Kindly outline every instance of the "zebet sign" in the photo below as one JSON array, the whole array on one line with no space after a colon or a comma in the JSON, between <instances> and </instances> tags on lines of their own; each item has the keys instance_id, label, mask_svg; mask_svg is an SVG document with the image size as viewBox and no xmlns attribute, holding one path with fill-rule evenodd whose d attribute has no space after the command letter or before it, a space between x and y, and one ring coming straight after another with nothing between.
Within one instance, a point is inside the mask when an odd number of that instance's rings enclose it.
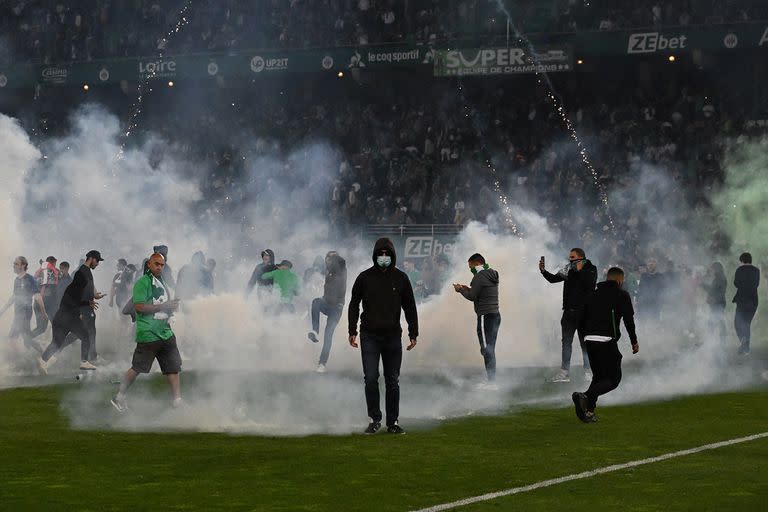
<instances>
[{"instance_id":1,"label":"zebet sign","mask_svg":"<svg viewBox=\"0 0 768 512\"><path fill-rule=\"evenodd\" d=\"M422 258L436 256L444 254L449 256L453 254L454 242L453 244L454 237L446 237L441 240L437 237L431 236L416 236L412 237L407 237L404 242L403 250L401 253L406 258Z\"/></svg>"},{"instance_id":2,"label":"zebet sign","mask_svg":"<svg viewBox=\"0 0 768 512\"><path fill-rule=\"evenodd\" d=\"M569 46L553 47L534 53L522 48L492 48L449 50L436 50L435 55L435 63L434 72L435 76L495 75L543 72L571 71L572 67L572 52Z\"/></svg>"},{"instance_id":3,"label":"zebet sign","mask_svg":"<svg viewBox=\"0 0 768 512\"><path fill-rule=\"evenodd\" d=\"M686 49L688 39L687 35L669 36L656 32L644 33L631 34L628 41L627 54L652 53L667 50L675 50Z\"/></svg>"}]
</instances>

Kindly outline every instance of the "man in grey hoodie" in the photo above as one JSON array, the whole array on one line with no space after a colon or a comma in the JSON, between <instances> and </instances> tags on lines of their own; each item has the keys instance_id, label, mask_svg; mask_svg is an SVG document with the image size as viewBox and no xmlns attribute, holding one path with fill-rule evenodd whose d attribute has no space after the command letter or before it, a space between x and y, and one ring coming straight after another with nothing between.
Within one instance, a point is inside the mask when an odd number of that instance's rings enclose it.
<instances>
[{"instance_id":1,"label":"man in grey hoodie","mask_svg":"<svg viewBox=\"0 0 768 512\"><path fill-rule=\"evenodd\" d=\"M482 255L476 253L471 256L468 261L469 268L474 276L469 286L460 284L453 284L455 291L474 303L474 309L477 315L477 333L480 345L480 352L484 359L488 382L485 387L489 389L496 389L494 382L496 371L495 347L501 320L501 316L499 312L499 297L498 293L499 275L497 271L490 268Z\"/></svg>"}]
</instances>

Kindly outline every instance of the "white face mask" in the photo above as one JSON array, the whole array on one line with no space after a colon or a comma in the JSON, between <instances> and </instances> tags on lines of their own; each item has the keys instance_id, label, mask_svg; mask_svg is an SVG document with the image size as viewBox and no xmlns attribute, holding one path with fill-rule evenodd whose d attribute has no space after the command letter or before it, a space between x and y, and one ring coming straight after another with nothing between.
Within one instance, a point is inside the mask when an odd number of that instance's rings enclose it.
<instances>
[{"instance_id":1,"label":"white face mask","mask_svg":"<svg viewBox=\"0 0 768 512\"><path fill-rule=\"evenodd\" d=\"M390 256L386 255L381 255L377 257L376 261L378 266L384 268L388 268L391 264L392 259Z\"/></svg>"}]
</instances>

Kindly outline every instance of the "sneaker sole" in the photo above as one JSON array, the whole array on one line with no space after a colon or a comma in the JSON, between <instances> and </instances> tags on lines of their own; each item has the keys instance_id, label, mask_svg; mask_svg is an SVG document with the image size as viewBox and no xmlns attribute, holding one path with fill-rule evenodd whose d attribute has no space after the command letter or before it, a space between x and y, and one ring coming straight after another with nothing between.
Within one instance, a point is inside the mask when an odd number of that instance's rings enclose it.
<instances>
[{"instance_id":1,"label":"sneaker sole","mask_svg":"<svg viewBox=\"0 0 768 512\"><path fill-rule=\"evenodd\" d=\"M309 333L307 336L310 341L314 343L319 343L319 338L316 338L318 337L313 334L315 333Z\"/></svg>"},{"instance_id":2,"label":"sneaker sole","mask_svg":"<svg viewBox=\"0 0 768 512\"><path fill-rule=\"evenodd\" d=\"M127 407L120 407L120 405L113 399L111 399L110 402L113 407L120 413L123 413L127 411Z\"/></svg>"},{"instance_id":3,"label":"sneaker sole","mask_svg":"<svg viewBox=\"0 0 768 512\"><path fill-rule=\"evenodd\" d=\"M570 378L566 378L568 379L553 379L549 380L549 382L554 383L570 383Z\"/></svg>"}]
</instances>

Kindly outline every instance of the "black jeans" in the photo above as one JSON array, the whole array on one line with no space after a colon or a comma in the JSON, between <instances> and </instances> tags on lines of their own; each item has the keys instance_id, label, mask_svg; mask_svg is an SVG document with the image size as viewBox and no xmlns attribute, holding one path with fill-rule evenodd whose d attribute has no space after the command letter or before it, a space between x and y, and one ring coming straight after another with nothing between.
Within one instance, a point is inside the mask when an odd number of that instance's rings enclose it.
<instances>
[{"instance_id":1,"label":"black jeans","mask_svg":"<svg viewBox=\"0 0 768 512\"><path fill-rule=\"evenodd\" d=\"M617 388L622 378L621 366L622 356L615 341L600 342L596 341L585 341L586 349L591 362L593 375L591 383L586 393L589 400L589 409L593 411L597 403L598 397L611 391Z\"/></svg>"},{"instance_id":2,"label":"black jeans","mask_svg":"<svg viewBox=\"0 0 768 512\"><path fill-rule=\"evenodd\" d=\"M34 305L34 309L36 320L36 326L32 333L32 337L38 337L46 331L49 321L50 320L42 318L42 311L36 302ZM48 318L52 318L55 314L58 307L56 294L54 293L44 297L43 300Z\"/></svg>"},{"instance_id":3,"label":"black jeans","mask_svg":"<svg viewBox=\"0 0 768 512\"><path fill-rule=\"evenodd\" d=\"M332 345L334 331L340 320L343 308L343 304L333 304L329 303L322 298L315 298L311 305L311 314L312 328L314 332L319 332L320 320L320 313L326 314L327 318L323 340L323 345L320 356L319 363L324 365L327 363Z\"/></svg>"},{"instance_id":4,"label":"black jeans","mask_svg":"<svg viewBox=\"0 0 768 512\"><path fill-rule=\"evenodd\" d=\"M495 380L496 368L495 346L501 321L501 316L498 312L493 314L479 315L477 318L477 333L480 346L480 352L483 357L488 379L490 381Z\"/></svg>"},{"instance_id":5,"label":"black jeans","mask_svg":"<svg viewBox=\"0 0 768 512\"><path fill-rule=\"evenodd\" d=\"M735 328L738 339L741 343L742 349L749 349L750 345L751 331L751 323L755 315L757 309L757 305L747 304L737 304L735 315Z\"/></svg>"},{"instance_id":6,"label":"black jeans","mask_svg":"<svg viewBox=\"0 0 768 512\"><path fill-rule=\"evenodd\" d=\"M562 356L561 369L569 372L572 352L572 347L574 335L577 331L582 352L584 369L589 371L590 367L590 360L584 342L584 334L579 327L583 314L582 310L569 309L564 311L561 319L562 335Z\"/></svg>"},{"instance_id":7,"label":"black jeans","mask_svg":"<svg viewBox=\"0 0 768 512\"><path fill-rule=\"evenodd\" d=\"M372 421L381 423L382 415L380 407L380 395L378 383L379 371L379 359L382 363L385 382L385 398L386 420L387 427L393 425L398 421L399 411L399 377L402 358L402 343L400 334L383 335L361 332L360 336L361 344L361 350L365 387L365 392L368 414Z\"/></svg>"},{"instance_id":8,"label":"black jeans","mask_svg":"<svg viewBox=\"0 0 768 512\"><path fill-rule=\"evenodd\" d=\"M17 308L14 312L13 324L9 333L9 338L14 338L17 336L21 336L24 346L40 351L41 351L41 347L33 339L33 334L30 325L33 312L32 308Z\"/></svg>"},{"instance_id":9,"label":"black jeans","mask_svg":"<svg viewBox=\"0 0 768 512\"><path fill-rule=\"evenodd\" d=\"M45 350L42 356L43 361L48 361L51 357L76 340L81 339L81 361L89 360L90 344L90 338L88 330L82 319L78 316L73 315L57 314L52 321L52 340L49 346ZM72 336L68 336L71 332Z\"/></svg>"}]
</instances>

